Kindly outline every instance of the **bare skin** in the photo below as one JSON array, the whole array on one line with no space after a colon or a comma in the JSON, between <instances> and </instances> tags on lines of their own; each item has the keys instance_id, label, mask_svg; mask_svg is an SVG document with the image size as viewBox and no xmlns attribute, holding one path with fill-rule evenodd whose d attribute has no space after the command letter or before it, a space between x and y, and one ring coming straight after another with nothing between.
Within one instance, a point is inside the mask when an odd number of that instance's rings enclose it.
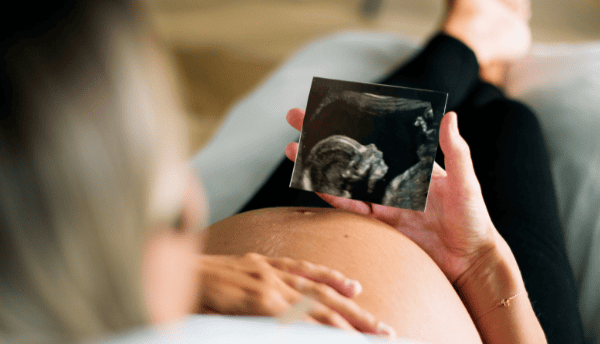
<instances>
[{"instance_id":1,"label":"bare skin","mask_svg":"<svg viewBox=\"0 0 600 344\"><path fill-rule=\"evenodd\" d=\"M219 222L209 227L206 238L206 249L208 254L223 255L241 255L251 251L272 257L285 257L312 262L338 271L345 275L358 280L363 286L363 292L352 299L361 307L391 326L401 338L433 343L482 343L477 330L459 296L444 274L430 257L412 241L394 228L376 220L342 210L317 208L271 208L242 213Z\"/></svg>"}]
</instances>

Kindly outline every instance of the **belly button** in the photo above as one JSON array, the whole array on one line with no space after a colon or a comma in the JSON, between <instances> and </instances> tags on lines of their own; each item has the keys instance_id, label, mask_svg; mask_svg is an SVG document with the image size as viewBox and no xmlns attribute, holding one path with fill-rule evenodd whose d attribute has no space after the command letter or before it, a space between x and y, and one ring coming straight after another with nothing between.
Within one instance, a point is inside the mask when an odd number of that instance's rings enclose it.
<instances>
[{"instance_id":1,"label":"belly button","mask_svg":"<svg viewBox=\"0 0 600 344\"><path fill-rule=\"evenodd\" d=\"M314 214L314 212L309 210L303 209L299 209L298 212L305 215L310 215Z\"/></svg>"}]
</instances>

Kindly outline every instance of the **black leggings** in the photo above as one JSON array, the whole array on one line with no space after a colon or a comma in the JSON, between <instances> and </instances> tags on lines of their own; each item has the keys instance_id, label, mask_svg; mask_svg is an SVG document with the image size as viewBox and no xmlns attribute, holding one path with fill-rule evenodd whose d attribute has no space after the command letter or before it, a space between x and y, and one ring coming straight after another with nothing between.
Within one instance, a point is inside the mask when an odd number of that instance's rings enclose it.
<instances>
[{"instance_id":1,"label":"black leggings","mask_svg":"<svg viewBox=\"0 0 600 344\"><path fill-rule=\"evenodd\" d=\"M420 53L390 76L378 83L435 90L449 93L447 111L457 111L460 133L470 146L474 167L493 223L511 248L516 258L536 314L546 334L549 343L584 343L582 324L577 305L577 292L571 268L567 257L545 142L536 117L528 107L521 103L506 98L498 88L480 80L478 73L479 67L474 53L460 41L440 33L434 37ZM288 188L294 164L285 158L275 172L250 202L243 208L241 212L265 207L298 206L331 207L313 193ZM438 146L436 162L444 168L443 154Z\"/></svg>"}]
</instances>

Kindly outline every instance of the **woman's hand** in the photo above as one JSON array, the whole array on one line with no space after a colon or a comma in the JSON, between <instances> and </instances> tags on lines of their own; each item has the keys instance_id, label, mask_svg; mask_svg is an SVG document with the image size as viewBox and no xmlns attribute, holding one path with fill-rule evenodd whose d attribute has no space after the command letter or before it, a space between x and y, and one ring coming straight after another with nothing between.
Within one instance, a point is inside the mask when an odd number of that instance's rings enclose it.
<instances>
[{"instance_id":1,"label":"woman's hand","mask_svg":"<svg viewBox=\"0 0 600 344\"><path fill-rule=\"evenodd\" d=\"M498 234L490 218L482 196L480 185L475 175L468 145L458 132L456 113L450 112L443 117L440 128L440 143L445 159L446 171L435 162L431 181L426 211L422 212L391 207L317 193L323 199L334 207L355 212L374 218L392 226L407 236L428 253L455 286L461 277L468 275L485 256L495 247ZM288 111L287 120L296 130L301 130L305 111L298 109ZM298 150L298 143L289 143L285 150L287 157L294 161Z\"/></svg>"},{"instance_id":2,"label":"woman's hand","mask_svg":"<svg viewBox=\"0 0 600 344\"><path fill-rule=\"evenodd\" d=\"M214 313L234 315L249 315L278 316L289 309L305 295L309 296L316 301L307 314L305 320L350 330L373 334L394 335L390 327L377 321L374 316L361 308L349 298L361 293L361 285L356 281L350 280L340 272L304 261L299 261L288 258L271 258L255 253L249 253L243 256L202 255L199 259L202 272L202 290L201 313Z\"/></svg>"}]
</instances>

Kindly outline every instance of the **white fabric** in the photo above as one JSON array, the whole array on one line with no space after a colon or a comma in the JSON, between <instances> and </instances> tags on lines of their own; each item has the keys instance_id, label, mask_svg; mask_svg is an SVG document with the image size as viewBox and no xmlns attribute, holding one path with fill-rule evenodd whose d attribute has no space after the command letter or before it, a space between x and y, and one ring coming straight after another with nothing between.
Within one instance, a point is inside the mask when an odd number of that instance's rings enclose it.
<instances>
[{"instance_id":1,"label":"white fabric","mask_svg":"<svg viewBox=\"0 0 600 344\"><path fill-rule=\"evenodd\" d=\"M557 190L560 213L564 223L568 254L574 269L580 292L580 307L587 337L595 344L600 333L600 146L597 133L600 128L600 43L572 45L536 45L530 56L514 63L510 70L507 91L533 108L539 119L549 148L552 172ZM360 32L346 32L315 41L284 64L262 85L232 108L219 132L207 148L201 151L192 159L191 163L204 183L211 208L209 222L213 223L236 213L260 187L284 156L284 147L298 135L286 122L285 115L291 107L305 108L313 76L354 81L373 82L380 79L417 50L418 46L415 42L395 35Z\"/></svg>"},{"instance_id":2,"label":"white fabric","mask_svg":"<svg viewBox=\"0 0 600 344\"><path fill-rule=\"evenodd\" d=\"M101 344L240 344L328 344L332 343L359 344L389 343L394 344L426 344L418 341L398 339L392 341L384 337L375 336L340 330L327 326L296 323L285 325L278 324L274 318L239 316L193 315L173 326L163 329L149 328L136 330L114 338L102 341Z\"/></svg>"}]
</instances>

